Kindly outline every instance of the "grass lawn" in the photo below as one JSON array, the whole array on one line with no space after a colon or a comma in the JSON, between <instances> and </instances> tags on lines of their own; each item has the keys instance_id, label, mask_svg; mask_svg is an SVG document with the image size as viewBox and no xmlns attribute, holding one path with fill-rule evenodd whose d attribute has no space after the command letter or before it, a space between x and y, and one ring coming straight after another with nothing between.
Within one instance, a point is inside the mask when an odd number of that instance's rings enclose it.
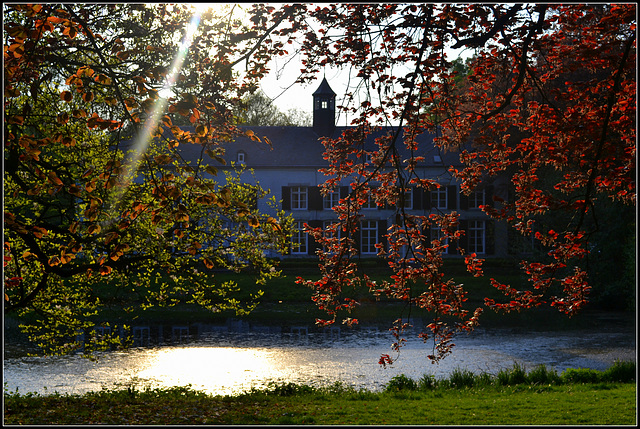
<instances>
[{"instance_id":1,"label":"grass lawn","mask_svg":"<svg viewBox=\"0 0 640 429\"><path fill-rule=\"evenodd\" d=\"M517 366L494 377L459 371L446 380L435 380L426 377L416 382L404 376L398 376L391 380L383 392L373 392L345 387L339 384L324 388L290 384L272 385L237 396L212 396L183 387L138 391L134 389L94 392L83 395L21 395L5 392L4 423L36 425L132 424L192 424L281 425L285 424L336 425L562 425L634 425L636 421L635 363L618 363L605 371L570 369L559 375L541 366L527 375Z\"/></svg>"}]
</instances>

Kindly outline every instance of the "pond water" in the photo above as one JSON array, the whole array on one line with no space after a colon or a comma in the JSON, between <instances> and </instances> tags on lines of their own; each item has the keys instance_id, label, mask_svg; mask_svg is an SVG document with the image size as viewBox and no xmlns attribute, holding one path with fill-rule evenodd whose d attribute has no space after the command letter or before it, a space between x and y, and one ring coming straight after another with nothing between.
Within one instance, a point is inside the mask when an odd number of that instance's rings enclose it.
<instances>
[{"instance_id":1,"label":"pond water","mask_svg":"<svg viewBox=\"0 0 640 429\"><path fill-rule=\"evenodd\" d=\"M604 370L616 360L636 361L635 326L604 326L600 329L547 332L520 332L504 329L478 330L472 334L456 338L453 353L438 364L431 364L425 356L433 352L429 345L410 335L396 362L385 368L378 364L379 356L384 352L396 357L391 351L392 336L386 331L373 328L347 329L312 332L304 327L284 331L267 328L236 330L222 327L200 325L197 337L184 344L162 345L134 348L124 352L103 352L97 361L90 361L78 355L59 357L4 357L4 376L5 390L27 393L81 393L125 386L154 387L187 386L213 394L233 394L265 386L270 382L292 382L318 386L332 384L337 381L350 386L378 391L394 376L404 374L416 380L428 373L438 378L446 377L456 368L495 374L501 369L510 368L516 362L530 369L541 363L560 372L569 367Z\"/></svg>"}]
</instances>

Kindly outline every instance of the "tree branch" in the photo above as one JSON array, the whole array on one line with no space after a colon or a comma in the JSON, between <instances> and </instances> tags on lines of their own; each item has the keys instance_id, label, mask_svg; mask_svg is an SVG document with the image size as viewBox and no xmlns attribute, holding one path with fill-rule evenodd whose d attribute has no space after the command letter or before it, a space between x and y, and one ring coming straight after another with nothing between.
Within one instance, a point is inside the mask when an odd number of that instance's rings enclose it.
<instances>
[{"instance_id":1,"label":"tree branch","mask_svg":"<svg viewBox=\"0 0 640 429\"><path fill-rule=\"evenodd\" d=\"M547 6L545 5L538 5L540 11L537 24L531 27L523 44L522 53L520 57L520 61L518 73L518 79L507 95L504 101L496 108L490 112L482 116L482 119L486 121L488 119L504 110L510 103L516 93L523 84L527 69L527 56L530 44L534 34L542 28L542 25ZM517 59L517 53L513 52Z\"/></svg>"},{"instance_id":2,"label":"tree branch","mask_svg":"<svg viewBox=\"0 0 640 429\"><path fill-rule=\"evenodd\" d=\"M585 206L581 213L580 219L576 228L576 233L582 225L588 208L591 204L591 196L596 175L598 171L598 161L600 160L607 137L611 113L616 100L616 95L620 90L624 66L628 59L636 37L636 33L634 31L626 43L624 53L617 70L614 79L614 84L608 97L604 121L601 134L596 153L592 162L593 164L586 186L585 195Z\"/></svg>"},{"instance_id":3,"label":"tree branch","mask_svg":"<svg viewBox=\"0 0 640 429\"><path fill-rule=\"evenodd\" d=\"M293 5L292 7L287 8L285 13L276 21L273 24L270 28L266 30L264 34L260 37L250 50L235 61L230 64L228 68L232 68L236 65L243 61L243 60L247 62L247 68L248 66L248 61L251 56L265 39L281 24L284 19L290 17L292 13Z\"/></svg>"},{"instance_id":4,"label":"tree branch","mask_svg":"<svg viewBox=\"0 0 640 429\"><path fill-rule=\"evenodd\" d=\"M456 44L451 48L454 49L461 48L465 46L474 48L483 46L485 43L503 29L510 19L514 17L523 5L516 4L507 11L507 13L496 20L494 26L486 34L472 37L466 39L458 40Z\"/></svg>"}]
</instances>

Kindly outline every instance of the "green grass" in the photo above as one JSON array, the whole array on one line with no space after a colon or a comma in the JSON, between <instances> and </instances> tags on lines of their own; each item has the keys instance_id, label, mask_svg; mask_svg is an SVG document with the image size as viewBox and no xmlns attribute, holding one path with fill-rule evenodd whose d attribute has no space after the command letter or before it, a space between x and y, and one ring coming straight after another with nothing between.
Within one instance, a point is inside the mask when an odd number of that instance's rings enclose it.
<instances>
[{"instance_id":1,"label":"green grass","mask_svg":"<svg viewBox=\"0 0 640 429\"><path fill-rule=\"evenodd\" d=\"M636 421L635 363L619 362L604 372L580 369L567 370L561 374L539 368L526 374L516 365L501 378L459 370L448 379L438 380L425 376L417 382L403 375L394 377L383 392L356 390L337 383L332 386L321 388L292 384L271 384L262 389L235 396L212 396L186 388L105 390L81 395L47 395L5 393L4 424L51 424L66 425L77 424L208 424L281 425L285 424L344 425L386 424L391 425L552 425L582 424L591 425L634 425ZM584 376L591 381L582 382Z\"/></svg>"}]
</instances>

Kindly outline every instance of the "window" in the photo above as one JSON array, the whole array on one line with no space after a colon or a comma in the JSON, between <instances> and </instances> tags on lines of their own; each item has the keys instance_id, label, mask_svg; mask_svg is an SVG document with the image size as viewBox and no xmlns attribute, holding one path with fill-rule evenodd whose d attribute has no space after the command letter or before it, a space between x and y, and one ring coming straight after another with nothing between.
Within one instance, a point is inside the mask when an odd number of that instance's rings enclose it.
<instances>
[{"instance_id":1,"label":"window","mask_svg":"<svg viewBox=\"0 0 640 429\"><path fill-rule=\"evenodd\" d=\"M339 192L333 191L323 197L323 208L326 209L330 209L338 205L339 199Z\"/></svg>"},{"instance_id":2,"label":"window","mask_svg":"<svg viewBox=\"0 0 640 429\"><path fill-rule=\"evenodd\" d=\"M328 238L338 237L339 239L340 235L339 222L328 220L327 221L323 221L323 232L325 237ZM337 232L336 230L337 227Z\"/></svg>"},{"instance_id":3,"label":"window","mask_svg":"<svg viewBox=\"0 0 640 429\"><path fill-rule=\"evenodd\" d=\"M362 209L377 209L377 205L375 199L373 196L374 189L370 188L365 188L365 195L363 195L363 199L364 198L366 197L366 201L362 204Z\"/></svg>"},{"instance_id":4,"label":"window","mask_svg":"<svg viewBox=\"0 0 640 429\"><path fill-rule=\"evenodd\" d=\"M441 240L442 245L447 245L448 243L448 237L443 240L442 239L444 238L444 234L442 230L441 229L436 227L432 227L430 231L430 240L431 242L435 240Z\"/></svg>"},{"instance_id":5,"label":"window","mask_svg":"<svg viewBox=\"0 0 640 429\"><path fill-rule=\"evenodd\" d=\"M467 235L468 233L468 248L469 252L479 254L485 254L485 221L469 221Z\"/></svg>"},{"instance_id":6,"label":"window","mask_svg":"<svg viewBox=\"0 0 640 429\"><path fill-rule=\"evenodd\" d=\"M372 154L370 153L366 153L365 156L365 163L368 164L372 164Z\"/></svg>"},{"instance_id":7,"label":"window","mask_svg":"<svg viewBox=\"0 0 640 429\"><path fill-rule=\"evenodd\" d=\"M328 109L329 107L329 101L325 99L324 99L322 100L321 101L321 109Z\"/></svg>"},{"instance_id":8,"label":"window","mask_svg":"<svg viewBox=\"0 0 640 429\"><path fill-rule=\"evenodd\" d=\"M308 192L307 187L293 186L295 187L291 187L291 210L307 210L308 206Z\"/></svg>"},{"instance_id":9,"label":"window","mask_svg":"<svg viewBox=\"0 0 640 429\"><path fill-rule=\"evenodd\" d=\"M292 244L292 254L307 254L308 250L308 236L304 229L304 222L295 222L295 229L291 238Z\"/></svg>"},{"instance_id":10,"label":"window","mask_svg":"<svg viewBox=\"0 0 640 429\"><path fill-rule=\"evenodd\" d=\"M189 337L189 328L186 326L173 326L172 329L172 341L180 343L188 341Z\"/></svg>"},{"instance_id":11,"label":"window","mask_svg":"<svg viewBox=\"0 0 640 429\"><path fill-rule=\"evenodd\" d=\"M479 208L480 206L485 204L485 190L483 189L484 190L475 191L470 194L468 200L468 206L470 209L475 208Z\"/></svg>"},{"instance_id":12,"label":"window","mask_svg":"<svg viewBox=\"0 0 640 429\"><path fill-rule=\"evenodd\" d=\"M150 342L150 331L149 327L133 327L133 342L134 346L139 347L148 346Z\"/></svg>"},{"instance_id":13,"label":"window","mask_svg":"<svg viewBox=\"0 0 640 429\"><path fill-rule=\"evenodd\" d=\"M361 254L377 254L377 250L375 246L377 242L378 236L378 226L377 221L363 221L361 225Z\"/></svg>"},{"instance_id":14,"label":"window","mask_svg":"<svg viewBox=\"0 0 640 429\"><path fill-rule=\"evenodd\" d=\"M413 194L412 189L407 190L409 191L404 192L404 198L402 202L405 209L412 209L413 207Z\"/></svg>"},{"instance_id":15,"label":"window","mask_svg":"<svg viewBox=\"0 0 640 429\"><path fill-rule=\"evenodd\" d=\"M328 240L336 238L340 238L341 235L339 223L340 222L327 220L322 222L323 234L324 238L328 239ZM330 247L324 244L323 249L325 252L329 252ZM330 254L334 254L333 250Z\"/></svg>"},{"instance_id":16,"label":"window","mask_svg":"<svg viewBox=\"0 0 640 429\"><path fill-rule=\"evenodd\" d=\"M95 336L99 339L105 339L107 336L111 334L111 327L105 326L97 326L94 328Z\"/></svg>"},{"instance_id":17,"label":"window","mask_svg":"<svg viewBox=\"0 0 640 429\"><path fill-rule=\"evenodd\" d=\"M447 186L440 186L439 188L431 192L431 206L438 209L447 209L448 205L447 204Z\"/></svg>"},{"instance_id":18,"label":"window","mask_svg":"<svg viewBox=\"0 0 640 429\"><path fill-rule=\"evenodd\" d=\"M237 153L237 162L241 164L244 164L245 162L245 153L240 151L240 152Z\"/></svg>"}]
</instances>

